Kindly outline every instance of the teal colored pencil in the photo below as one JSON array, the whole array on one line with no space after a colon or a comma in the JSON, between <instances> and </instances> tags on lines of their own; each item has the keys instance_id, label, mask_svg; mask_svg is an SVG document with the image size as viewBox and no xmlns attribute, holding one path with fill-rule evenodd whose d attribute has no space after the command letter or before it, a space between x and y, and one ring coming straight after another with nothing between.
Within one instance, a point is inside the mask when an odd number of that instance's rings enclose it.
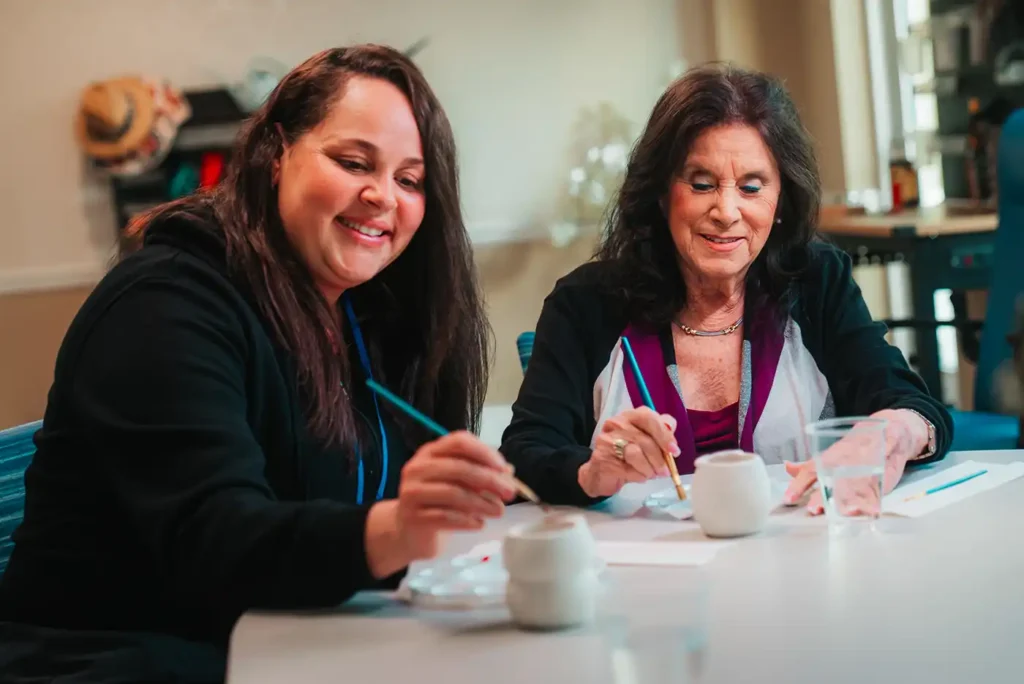
<instances>
[{"instance_id":1,"label":"teal colored pencil","mask_svg":"<svg viewBox=\"0 0 1024 684\"><path fill-rule=\"evenodd\" d=\"M401 398L375 381L369 379L365 382L369 388L378 395L436 434L440 437L447 435L449 431ZM527 485L513 475L512 479L520 493L523 497L535 503L542 503L536 493Z\"/></svg>"},{"instance_id":2,"label":"teal colored pencil","mask_svg":"<svg viewBox=\"0 0 1024 684\"><path fill-rule=\"evenodd\" d=\"M633 374L639 388L645 404L651 410L657 412L652 399L642 375L639 366L628 339L624 335L620 339L623 348L631 366ZM678 496L681 501L687 499L673 456L667 452L662 453Z\"/></svg>"},{"instance_id":3,"label":"teal colored pencil","mask_svg":"<svg viewBox=\"0 0 1024 684\"><path fill-rule=\"evenodd\" d=\"M439 436L449 435L449 431L398 396L394 394L389 390L373 380L368 379L366 383L370 389L386 400L394 405L419 423Z\"/></svg>"},{"instance_id":4,"label":"teal colored pencil","mask_svg":"<svg viewBox=\"0 0 1024 684\"><path fill-rule=\"evenodd\" d=\"M634 377L640 390L645 405L652 410L656 410L652 399L639 368L638 364L628 339L624 335L621 339L622 346L630 363Z\"/></svg>"},{"instance_id":5,"label":"teal colored pencil","mask_svg":"<svg viewBox=\"0 0 1024 684\"><path fill-rule=\"evenodd\" d=\"M978 477L987 473L987 469L982 470L947 483L933 487L925 491L904 499L908 501L919 499L924 497L958 485Z\"/></svg>"}]
</instances>

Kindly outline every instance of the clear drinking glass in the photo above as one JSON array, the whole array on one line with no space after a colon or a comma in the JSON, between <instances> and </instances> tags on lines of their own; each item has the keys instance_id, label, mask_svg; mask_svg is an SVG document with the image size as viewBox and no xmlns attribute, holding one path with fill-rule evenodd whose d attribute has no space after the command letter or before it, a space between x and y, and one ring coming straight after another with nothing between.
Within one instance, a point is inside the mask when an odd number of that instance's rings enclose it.
<instances>
[{"instance_id":1,"label":"clear drinking glass","mask_svg":"<svg viewBox=\"0 0 1024 684\"><path fill-rule=\"evenodd\" d=\"M881 516L884 480L887 420L867 417L851 417L825 420L807 425L805 429L816 470L824 508L831 527L842 528L859 521L873 522Z\"/></svg>"},{"instance_id":2,"label":"clear drinking glass","mask_svg":"<svg viewBox=\"0 0 1024 684\"><path fill-rule=\"evenodd\" d=\"M617 572L608 584L598 617L608 656L608 681L617 684L654 684L700 682L708 637L708 602L709 586L706 572L698 568L616 568Z\"/></svg>"}]
</instances>

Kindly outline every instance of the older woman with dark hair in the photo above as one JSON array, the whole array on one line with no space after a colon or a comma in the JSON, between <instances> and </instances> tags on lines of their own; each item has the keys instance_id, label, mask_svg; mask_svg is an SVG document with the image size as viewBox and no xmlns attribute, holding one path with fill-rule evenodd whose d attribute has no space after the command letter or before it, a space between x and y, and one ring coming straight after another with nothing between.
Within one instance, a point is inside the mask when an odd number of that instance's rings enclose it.
<instances>
[{"instance_id":1,"label":"older woman with dark hair","mask_svg":"<svg viewBox=\"0 0 1024 684\"><path fill-rule=\"evenodd\" d=\"M884 337L884 327L873 322L852 274L849 257L814 238L820 203L819 175L811 142L783 85L765 74L718 66L693 69L661 96L629 160L625 179L597 258L560 280L545 302L536 331L532 357L501 449L520 475L546 501L586 505L613 494L625 484L667 475L663 451L673 454L680 473L692 472L696 455L734 447L755 452L772 464L792 459L805 421L834 416L872 415L888 419L886 488L894 487L908 462L925 462L943 457L951 440L951 417ZM645 408L619 339L627 337L660 415ZM793 477L786 499L794 504L815 481L812 463L786 466ZM807 504L812 513L822 512L817 492Z\"/></svg>"}]
</instances>

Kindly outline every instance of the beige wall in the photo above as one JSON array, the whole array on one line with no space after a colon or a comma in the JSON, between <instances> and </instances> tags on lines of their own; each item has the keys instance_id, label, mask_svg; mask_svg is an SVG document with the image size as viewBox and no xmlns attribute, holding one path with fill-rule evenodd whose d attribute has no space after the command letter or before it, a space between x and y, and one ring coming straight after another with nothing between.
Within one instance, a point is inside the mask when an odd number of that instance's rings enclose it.
<instances>
[{"instance_id":1,"label":"beige wall","mask_svg":"<svg viewBox=\"0 0 1024 684\"><path fill-rule=\"evenodd\" d=\"M824 189L830 198L836 193L878 186L865 29L864 0L680 0L679 8L683 57L691 64L713 60L727 61L773 74L784 80L815 143Z\"/></svg>"},{"instance_id":2,"label":"beige wall","mask_svg":"<svg viewBox=\"0 0 1024 684\"><path fill-rule=\"evenodd\" d=\"M794 100L804 122L814 139L821 172L823 188L829 193L842 192L847 188L836 77L830 0L714 0L715 48L714 58L765 71L782 78ZM844 0L857 4L860 0Z\"/></svg>"},{"instance_id":3,"label":"beige wall","mask_svg":"<svg viewBox=\"0 0 1024 684\"><path fill-rule=\"evenodd\" d=\"M56 353L67 327L91 289L87 287L56 291L25 293L0 297L0 319L3 323L0 339L0 429L41 418L46 404L46 394L51 383Z\"/></svg>"},{"instance_id":4,"label":"beige wall","mask_svg":"<svg viewBox=\"0 0 1024 684\"><path fill-rule=\"evenodd\" d=\"M558 279L589 258L597 244L596 236L592 234L580 238L565 249L555 249L549 242L537 241L478 249L477 256L491 324L496 338L496 354L489 386L488 403L504 404L512 402L516 397L522 377L515 340L519 333L534 329L544 300Z\"/></svg>"}]
</instances>

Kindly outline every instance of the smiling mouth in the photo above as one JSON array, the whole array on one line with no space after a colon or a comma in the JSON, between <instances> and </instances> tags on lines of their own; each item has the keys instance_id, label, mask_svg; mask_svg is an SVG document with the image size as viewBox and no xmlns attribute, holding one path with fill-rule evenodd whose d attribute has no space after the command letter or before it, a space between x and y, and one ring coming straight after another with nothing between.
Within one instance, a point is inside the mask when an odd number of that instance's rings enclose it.
<instances>
[{"instance_id":1,"label":"smiling mouth","mask_svg":"<svg viewBox=\"0 0 1024 684\"><path fill-rule=\"evenodd\" d=\"M731 244L739 241L743 238L733 237L725 237L702 234L701 237L710 242L716 244Z\"/></svg>"},{"instance_id":2,"label":"smiling mouth","mask_svg":"<svg viewBox=\"0 0 1024 684\"><path fill-rule=\"evenodd\" d=\"M344 218L340 216L334 219L341 225L365 236L373 238L379 238L390 234L390 232L370 227Z\"/></svg>"}]
</instances>

